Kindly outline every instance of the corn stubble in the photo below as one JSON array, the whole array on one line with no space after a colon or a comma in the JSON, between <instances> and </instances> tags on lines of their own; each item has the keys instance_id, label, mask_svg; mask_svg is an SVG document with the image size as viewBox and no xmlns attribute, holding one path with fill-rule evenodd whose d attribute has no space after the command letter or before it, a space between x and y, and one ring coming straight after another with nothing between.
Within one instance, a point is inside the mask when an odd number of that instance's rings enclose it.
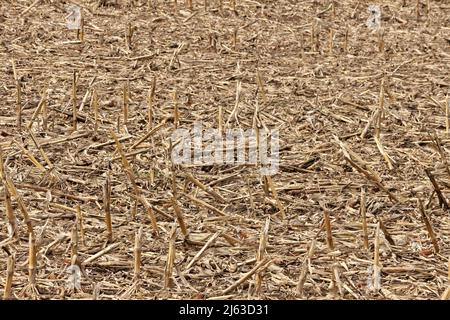
<instances>
[{"instance_id":1,"label":"corn stubble","mask_svg":"<svg viewBox=\"0 0 450 320\"><path fill-rule=\"evenodd\" d=\"M35 0L24 6L11 1L5 16L16 16L29 24L22 35L10 19L0 21L16 39L30 39L11 44L0 35L0 42L15 52L2 75L0 118L0 201L4 214L0 227L0 247L4 263L0 271L3 299L166 299L292 299L399 299L423 296L450 300L450 261L445 239L448 226L450 166L447 159L450 125L450 108L448 92L448 38L444 33L430 34L429 30L442 30L446 9L444 1L407 1L383 14L382 26L372 31L360 23L367 15L366 3L347 1L312 2L309 7L283 0L272 4L247 1L97 1L93 7L84 6L80 28L75 32L65 30L61 22L54 28L35 19L44 15L58 22L64 9L54 2ZM177 142L170 139L175 129L187 129L200 120L206 130L217 128L223 137L230 128L252 129L258 133L271 128L280 130L280 171L272 176L262 176L255 164L174 164L170 156ZM66 290L67 266L78 266L83 273L82 290Z\"/></svg>"}]
</instances>

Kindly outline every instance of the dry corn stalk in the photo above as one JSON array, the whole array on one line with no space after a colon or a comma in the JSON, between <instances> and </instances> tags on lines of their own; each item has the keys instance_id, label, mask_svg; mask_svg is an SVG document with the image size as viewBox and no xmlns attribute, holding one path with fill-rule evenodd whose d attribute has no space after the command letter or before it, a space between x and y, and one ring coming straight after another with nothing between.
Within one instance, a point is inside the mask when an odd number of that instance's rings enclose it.
<instances>
[{"instance_id":1,"label":"dry corn stalk","mask_svg":"<svg viewBox=\"0 0 450 320\"><path fill-rule=\"evenodd\" d=\"M107 230L107 238L109 242L112 242L113 238L112 224L111 213L111 188L110 177L109 172L108 172L104 187L103 188L103 199L105 215L105 222Z\"/></svg>"},{"instance_id":2,"label":"dry corn stalk","mask_svg":"<svg viewBox=\"0 0 450 320\"><path fill-rule=\"evenodd\" d=\"M450 100L449 96L447 96L446 101L445 109L446 115L446 134L448 137L449 133L450 123L449 119L450 115L449 108L450 110Z\"/></svg>"},{"instance_id":3,"label":"dry corn stalk","mask_svg":"<svg viewBox=\"0 0 450 320\"><path fill-rule=\"evenodd\" d=\"M129 85L128 81L125 85L124 83L123 92L123 123L125 127L128 123L129 102Z\"/></svg>"},{"instance_id":4,"label":"dry corn stalk","mask_svg":"<svg viewBox=\"0 0 450 320\"><path fill-rule=\"evenodd\" d=\"M348 163L360 173L365 176L368 180L372 182L378 187L386 193L391 200L395 202L399 202L399 199L382 184L381 179L377 174L366 165L362 159L345 146L346 145L336 137L335 138L340 146L345 159Z\"/></svg>"},{"instance_id":5,"label":"dry corn stalk","mask_svg":"<svg viewBox=\"0 0 450 320\"><path fill-rule=\"evenodd\" d=\"M329 34L329 54L332 54L333 53L334 39L334 30L332 29L330 29Z\"/></svg>"},{"instance_id":6,"label":"dry corn stalk","mask_svg":"<svg viewBox=\"0 0 450 320\"><path fill-rule=\"evenodd\" d=\"M74 69L73 73L72 84L72 109L73 115L72 113L73 118L72 119L72 123L73 131L76 131L77 129L77 111L78 113L77 106L77 73Z\"/></svg>"},{"instance_id":7,"label":"dry corn stalk","mask_svg":"<svg viewBox=\"0 0 450 320\"><path fill-rule=\"evenodd\" d=\"M444 292L441 297L441 300L450 300L450 258L449 256L448 263L448 283L449 283L447 288Z\"/></svg>"},{"instance_id":8,"label":"dry corn stalk","mask_svg":"<svg viewBox=\"0 0 450 320\"><path fill-rule=\"evenodd\" d=\"M80 234L81 242L84 246L85 244L84 227L83 222L83 218L80 205L77 205L76 208L76 222L80 231Z\"/></svg>"},{"instance_id":9,"label":"dry corn stalk","mask_svg":"<svg viewBox=\"0 0 450 320\"><path fill-rule=\"evenodd\" d=\"M198 187L212 196L218 201L222 203L226 203L227 201L217 192L210 187L206 186L197 179L190 173L189 172L186 176L188 180Z\"/></svg>"},{"instance_id":10,"label":"dry corn stalk","mask_svg":"<svg viewBox=\"0 0 450 320\"><path fill-rule=\"evenodd\" d=\"M171 184L173 196L176 200L178 196L178 188L176 180L176 172L177 168L176 167L173 163L172 158L170 158L170 162L171 178ZM169 145L169 153L171 153L172 147L172 143L170 140Z\"/></svg>"},{"instance_id":11,"label":"dry corn stalk","mask_svg":"<svg viewBox=\"0 0 450 320\"><path fill-rule=\"evenodd\" d=\"M92 92L92 107L94 115L94 132L97 133L98 129L99 112L98 95L96 89L94 88Z\"/></svg>"},{"instance_id":12,"label":"dry corn stalk","mask_svg":"<svg viewBox=\"0 0 450 320\"><path fill-rule=\"evenodd\" d=\"M380 229L382 230L386 240L387 240L390 245L395 245L395 243L387 228L385 226L382 219L378 214L376 217L376 218L380 225Z\"/></svg>"},{"instance_id":13,"label":"dry corn stalk","mask_svg":"<svg viewBox=\"0 0 450 320\"><path fill-rule=\"evenodd\" d=\"M188 232L181 209L175 196L174 195L171 199L172 204L176 217L177 220L181 230L182 234L186 237L188 236Z\"/></svg>"},{"instance_id":14,"label":"dry corn stalk","mask_svg":"<svg viewBox=\"0 0 450 320\"><path fill-rule=\"evenodd\" d=\"M41 98L37 106L34 111L30 120L27 126L29 130L32 126L34 122L34 121L42 111L46 103L48 88L45 88L41 96Z\"/></svg>"},{"instance_id":15,"label":"dry corn stalk","mask_svg":"<svg viewBox=\"0 0 450 320\"><path fill-rule=\"evenodd\" d=\"M2 182L5 178L5 172L3 156L3 150L1 146L0 147L0 180L2 180Z\"/></svg>"},{"instance_id":16,"label":"dry corn stalk","mask_svg":"<svg viewBox=\"0 0 450 320\"><path fill-rule=\"evenodd\" d=\"M33 156L33 154L23 147L21 144L14 140L14 142L19 148L27 157L40 171L46 171L45 167Z\"/></svg>"},{"instance_id":17,"label":"dry corn stalk","mask_svg":"<svg viewBox=\"0 0 450 320\"><path fill-rule=\"evenodd\" d=\"M384 35L384 31L381 27L378 31L378 51L381 53L385 52L384 51L385 46Z\"/></svg>"},{"instance_id":18,"label":"dry corn stalk","mask_svg":"<svg viewBox=\"0 0 450 320\"><path fill-rule=\"evenodd\" d=\"M93 262L102 256L108 253L116 248L120 246L120 243L114 243L103 249L101 250L95 254L83 261L82 264L83 267Z\"/></svg>"},{"instance_id":19,"label":"dry corn stalk","mask_svg":"<svg viewBox=\"0 0 450 320\"><path fill-rule=\"evenodd\" d=\"M125 43L127 50L131 50L132 48L132 39L134 31L134 30L130 22L127 22L126 26L125 27Z\"/></svg>"},{"instance_id":20,"label":"dry corn stalk","mask_svg":"<svg viewBox=\"0 0 450 320\"><path fill-rule=\"evenodd\" d=\"M77 29L77 40L84 42L85 29L84 28L84 19L83 14L81 11L80 28L81 29Z\"/></svg>"},{"instance_id":21,"label":"dry corn stalk","mask_svg":"<svg viewBox=\"0 0 450 320\"><path fill-rule=\"evenodd\" d=\"M250 185L249 179L247 179L246 184L247 189L248 193L248 197L250 206L251 214L254 215L255 213L255 206L253 198L252 191Z\"/></svg>"},{"instance_id":22,"label":"dry corn stalk","mask_svg":"<svg viewBox=\"0 0 450 320\"><path fill-rule=\"evenodd\" d=\"M15 259L14 255L10 254L9 256L8 254L7 265L7 275L5 283L5 287L3 295L3 299L6 300L11 298L12 288L12 284L15 266Z\"/></svg>"},{"instance_id":23,"label":"dry corn stalk","mask_svg":"<svg viewBox=\"0 0 450 320\"><path fill-rule=\"evenodd\" d=\"M169 64L167 69L168 71L172 70L172 67L176 60L179 66L180 64L178 56L179 54L182 50L186 44L187 43L183 42L175 49ZM176 94L176 89L175 92Z\"/></svg>"},{"instance_id":24,"label":"dry corn stalk","mask_svg":"<svg viewBox=\"0 0 450 320\"><path fill-rule=\"evenodd\" d=\"M236 28L233 31L233 47L235 51L237 50L238 36L238 30L240 29Z\"/></svg>"},{"instance_id":25,"label":"dry corn stalk","mask_svg":"<svg viewBox=\"0 0 450 320\"><path fill-rule=\"evenodd\" d=\"M150 88L147 100L148 108L148 129L151 130L153 126L153 107L155 98L156 82L156 77L153 77L152 84L151 88Z\"/></svg>"},{"instance_id":26,"label":"dry corn stalk","mask_svg":"<svg viewBox=\"0 0 450 320\"><path fill-rule=\"evenodd\" d=\"M267 268L272 262L272 260L268 258L265 258L265 259L261 261L253 268L243 276L230 286L221 292L222 295L225 295L231 292L257 272L260 272Z\"/></svg>"},{"instance_id":27,"label":"dry corn stalk","mask_svg":"<svg viewBox=\"0 0 450 320\"><path fill-rule=\"evenodd\" d=\"M334 244L333 240L332 233L331 223L328 210L327 211L324 207L324 224L326 231L326 240L328 248L328 249L331 253L334 249ZM332 267L332 280L330 284L330 289L335 290L337 284L337 287L341 296L343 295L342 287L339 275L339 272L335 257L334 255L332 258L333 262Z\"/></svg>"},{"instance_id":28,"label":"dry corn stalk","mask_svg":"<svg viewBox=\"0 0 450 320\"><path fill-rule=\"evenodd\" d=\"M367 223L366 214L367 210L366 203L366 196L365 189L361 187L361 192L360 209L360 213L362 220L363 240L364 244L364 248L367 250L369 249L368 234Z\"/></svg>"},{"instance_id":29,"label":"dry corn stalk","mask_svg":"<svg viewBox=\"0 0 450 320\"><path fill-rule=\"evenodd\" d=\"M52 168L53 166L47 155L43 149L37 141L31 129L27 129L30 136L37 149L38 149L41 155L42 156L49 167Z\"/></svg>"},{"instance_id":30,"label":"dry corn stalk","mask_svg":"<svg viewBox=\"0 0 450 320\"><path fill-rule=\"evenodd\" d=\"M315 245L316 241L315 237L311 242L307 254L304 259L302 265L300 272L300 274L297 287L297 291L301 298L303 296L304 292L303 288L306 281L308 263L314 254L315 250Z\"/></svg>"},{"instance_id":31,"label":"dry corn stalk","mask_svg":"<svg viewBox=\"0 0 450 320\"><path fill-rule=\"evenodd\" d=\"M222 216L226 216L227 214L224 212L209 204L189 194L186 193L182 194L191 200L195 203L218 214Z\"/></svg>"},{"instance_id":32,"label":"dry corn stalk","mask_svg":"<svg viewBox=\"0 0 450 320\"><path fill-rule=\"evenodd\" d=\"M332 234L331 223L328 211L326 210L324 210L324 223L327 235L326 240L328 248L330 252L334 250L334 246Z\"/></svg>"},{"instance_id":33,"label":"dry corn stalk","mask_svg":"<svg viewBox=\"0 0 450 320\"><path fill-rule=\"evenodd\" d=\"M270 224L270 218L269 216L266 220L264 225L261 231L259 245L256 258L257 263L261 262L264 258L266 249L267 247L268 239L268 235ZM255 295L259 295L261 291L262 277L261 273L257 272L255 275Z\"/></svg>"},{"instance_id":34,"label":"dry corn stalk","mask_svg":"<svg viewBox=\"0 0 450 320\"><path fill-rule=\"evenodd\" d=\"M266 176L263 176L262 179L262 188L265 196L268 197L270 196L270 189Z\"/></svg>"},{"instance_id":35,"label":"dry corn stalk","mask_svg":"<svg viewBox=\"0 0 450 320\"><path fill-rule=\"evenodd\" d=\"M32 288L36 286L36 269L37 265L36 256L36 244L35 237L33 233L29 233L29 249L28 262L29 280L29 284Z\"/></svg>"},{"instance_id":36,"label":"dry corn stalk","mask_svg":"<svg viewBox=\"0 0 450 320\"><path fill-rule=\"evenodd\" d=\"M76 221L72 229L71 238L71 265L79 265L78 250L78 229Z\"/></svg>"},{"instance_id":37,"label":"dry corn stalk","mask_svg":"<svg viewBox=\"0 0 450 320\"><path fill-rule=\"evenodd\" d=\"M15 61L11 60L14 78L15 83L16 87L16 119L17 123L16 125L19 132L21 131L22 123L22 116L21 95L21 84L17 73Z\"/></svg>"},{"instance_id":38,"label":"dry corn stalk","mask_svg":"<svg viewBox=\"0 0 450 320\"><path fill-rule=\"evenodd\" d=\"M137 232L135 236L134 257L134 277L139 280L141 269L141 265L142 241L142 232L143 230L141 226L138 232Z\"/></svg>"},{"instance_id":39,"label":"dry corn stalk","mask_svg":"<svg viewBox=\"0 0 450 320\"><path fill-rule=\"evenodd\" d=\"M31 221L29 217L28 211L24 203L22 196L18 192L12 180L8 177L6 177L6 186L9 190L10 194L15 198L18 203L19 207L24 219L25 224L27 225L27 229L28 233L33 235L34 237L34 232L33 227Z\"/></svg>"},{"instance_id":40,"label":"dry corn stalk","mask_svg":"<svg viewBox=\"0 0 450 320\"><path fill-rule=\"evenodd\" d=\"M239 123L238 118L239 106L242 88L242 84L240 80L238 80L236 86L236 90L235 105L227 120L226 125L227 127L233 118L237 122L235 123ZM238 72L239 70L239 64L238 66Z\"/></svg>"},{"instance_id":41,"label":"dry corn stalk","mask_svg":"<svg viewBox=\"0 0 450 320\"><path fill-rule=\"evenodd\" d=\"M218 237L222 235L222 232L219 231L217 232L211 236L205 244L197 253L188 264L186 267L186 270L189 270L203 255L210 246L215 242Z\"/></svg>"},{"instance_id":42,"label":"dry corn stalk","mask_svg":"<svg viewBox=\"0 0 450 320\"><path fill-rule=\"evenodd\" d=\"M92 87L97 77L95 75L91 80L89 84L88 88L85 93L82 100L79 108L78 109L79 112L82 112L88 100L89 96L92 92Z\"/></svg>"},{"instance_id":43,"label":"dry corn stalk","mask_svg":"<svg viewBox=\"0 0 450 320\"><path fill-rule=\"evenodd\" d=\"M375 234L374 247L374 251L373 270L372 283L374 292L375 291L379 291L381 288L379 279L381 271L380 258L380 223L378 222Z\"/></svg>"},{"instance_id":44,"label":"dry corn stalk","mask_svg":"<svg viewBox=\"0 0 450 320\"><path fill-rule=\"evenodd\" d=\"M415 12L416 10L416 19L419 20L420 18L420 0L417 0L416 3L415 10L416 8Z\"/></svg>"},{"instance_id":45,"label":"dry corn stalk","mask_svg":"<svg viewBox=\"0 0 450 320\"><path fill-rule=\"evenodd\" d=\"M163 119L162 122L155 127L149 130L149 132L142 137L135 143L130 147L128 151L130 151L136 148L141 144L155 133L164 126L167 121L167 119Z\"/></svg>"},{"instance_id":46,"label":"dry corn stalk","mask_svg":"<svg viewBox=\"0 0 450 320\"><path fill-rule=\"evenodd\" d=\"M342 283L340 279L339 268L339 266L337 262L336 261L335 257L333 257L333 264L332 268L333 272L333 285L337 285L338 291L340 296L342 297L343 295Z\"/></svg>"},{"instance_id":47,"label":"dry corn stalk","mask_svg":"<svg viewBox=\"0 0 450 320\"><path fill-rule=\"evenodd\" d=\"M361 133L360 138L363 139L364 139L366 135L369 130L370 127L375 120L378 116L379 110L376 110L372 112L372 114L368 120L367 124L366 125Z\"/></svg>"},{"instance_id":48,"label":"dry corn stalk","mask_svg":"<svg viewBox=\"0 0 450 320\"><path fill-rule=\"evenodd\" d=\"M267 104L266 92L264 87L264 83L261 75L259 70L258 69L256 73L257 79L258 88L259 90L264 104Z\"/></svg>"},{"instance_id":49,"label":"dry corn stalk","mask_svg":"<svg viewBox=\"0 0 450 320\"><path fill-rule=\"evenodd\" d=\"M27 13L33 8L38 5L41 1L42 0L35 0L33 3L23 10L20 14L21 17L24 17L26 14Z\"/></svg>"},{"instance_id":50,"label":"dry corn stalk","mask_svg":"<svg viewBox=\"0 0 450 320\"><path fill-rule=\"evenodd\" d=\"M431 139L435 145L438 152L440 156L447 174L450 178L450 170L446 156L444 151L442 147L442 143L438 136L437 135L435 131L432 136Z\"/></svg>"},{"instance_id":51,"label":"dry corn stalk","mask_svg":"<svg viewBox=\"0 0 450 320\"><path fill-rule=\"evenodd\" d=\"M348 26L347 24L345 32L344 45L344 52L347 53L348 53L348 39L349 31Z\"/></svg>"},{"instance_id":52,"label":"dry corn stalk","mask_svg":"<svg viewBox=\"0 0 450 320\"><path fill-rule=\"evenodd\" d=\"M4 186L5 192L5 204L6 214L8 221L8 234L10 238L17 236L16 231L17 233L16 220L11 201L11 196L9 191L5 184Z\"/></svg>"},{"instance_id":53,"label":"dry corn stalk","mask_svg":"<svg viewBox=\"0 0 450 320\"><path fill-rule=\"evenodd\" d=\"M179 118L178 101L178 95L176 89L173 94L174 112L173 116L174 120L174 129L176 129L178 128Z\"/></svg>"},{"instance_id":54,"label":"dry corn stalk","mask_svg":"<svg viewBox=\"0 0 450 320\"><path fill-rule=\"evenodd\" d=\"M115 142L120 155L122 160L123 170L125 171L126 175L134 190L136 198L146 209L152 224L155 234L158 235L158 230L156 218L154 215L153 210L150 204L147 200L143 195L139 187L136 183L135 176L131 167L126 157L121 144L118 138L115 133L111 130L111 134Z\"/></svg>"},{"instance_id":55,"label":"dry corn stalk","mask_svg":"<svg viewBox=\"0 0 450 320\"><path fill-rule=\"evenodd\" d=\"M434 176L429 168L426 168L425 171L432 184L438 198L440 207L446 210L450 209L449 208L448 202L442 193L440 188Z\"/></svg>"},{"instance_id":56,"label":"dry corn stalk","mask_svg":"<svg viewBox=\"0 0 450 320\"><path fill-rule=\"evenodd\" d=\"M380 136L381 128L381 122L383 111L380 109L377 114L375 119L376 123L375 124L375 130L374 139L376 143L377 147L383 158L386 162L390 171L394 169L394 167L391 159L384 149L383 145L382 145Z\"/></svg>"},{"instance_id":57,"label":"dry corn stalk","mask_svg":"<svg viewBox=\"0 0 450 320\"><path fill-rule=\"evenodd\" d=\"M224 134L223 133L223 109L221 103L218 108L218 130L220 135Z\"/></svg>"},{"instance_id":58,"label":"dry corn stalk","mask_svg":"<svg viewBox=\"0 0 450 320\"><path fill-rule=\"evenodd\" d=\"M441 300L450 300L450 285L449 285L444 292L441 297Z\"/></svg>"},{"instance_id":59,"label":"dry corn stalk","mask_svg":"<svg viewBox=\"0 0 450 320\"><path fill-rule=\"evenodd\" d=\"M285 218L285 211L284 207L279 198L271 176L265 176L265 181L267 181L268 186L271 192L273 197L275 200L281 216L281 220L284 220Z\"/></svg>"}]
</instances>

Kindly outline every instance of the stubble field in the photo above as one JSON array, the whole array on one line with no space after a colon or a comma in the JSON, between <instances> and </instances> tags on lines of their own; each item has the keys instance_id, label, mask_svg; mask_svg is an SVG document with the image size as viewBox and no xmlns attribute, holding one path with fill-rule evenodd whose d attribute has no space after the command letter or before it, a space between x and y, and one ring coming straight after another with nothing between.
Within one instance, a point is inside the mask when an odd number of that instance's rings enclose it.
<instances>
[{"instance_id":1,"label":"stubble field","mask_svg":"<svg viewBox=\"0 0 450 320\"><path fill-rule=\"evenodd\" d=\"M4 1L0 1L0 174L0 292L5 299L435 299L450 298L450 171L449 167L450 7L449 1L249 1L73 1L82 8L83 32L66 28L67 1ZM261 176L259 164L178 164L171 162L171 135L176 128L191 129L198 122L205 128L279 130L279 171L271 176ZM368 26L369 4L379 4L381 11L380 29Z\"/></svg>"}]
</instances>

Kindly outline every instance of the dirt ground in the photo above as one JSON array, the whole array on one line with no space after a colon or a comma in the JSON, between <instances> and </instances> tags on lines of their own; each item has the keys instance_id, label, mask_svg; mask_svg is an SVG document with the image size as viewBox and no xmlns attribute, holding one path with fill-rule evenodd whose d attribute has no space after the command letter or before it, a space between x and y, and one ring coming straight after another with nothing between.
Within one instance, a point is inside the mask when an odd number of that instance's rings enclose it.
<instances>
[{"instance_id":1,"label":"dirt ground","mask_svg":"<svg viewBox=\"0 0 450 320\"><path fill-rule=\"evenodd\" d=\"M67 1L0 1L0 140L2 167L0 190L0 294L9 299L435 299L449 298L450 212L448 208L450 189L449 151L450 41L450 1L373 1L381 7L380 29L367 26L369 1L222 0L190 1L72 1L83 9L84 33L66 28ZM170 140L176 117L178 127L190 129L195 121L207 128L268 128L280 130L280 170L271 177L262 176L256 164L171 165ZM118 137L124 161L113 135Z\"/></svg>"}]
</instances>

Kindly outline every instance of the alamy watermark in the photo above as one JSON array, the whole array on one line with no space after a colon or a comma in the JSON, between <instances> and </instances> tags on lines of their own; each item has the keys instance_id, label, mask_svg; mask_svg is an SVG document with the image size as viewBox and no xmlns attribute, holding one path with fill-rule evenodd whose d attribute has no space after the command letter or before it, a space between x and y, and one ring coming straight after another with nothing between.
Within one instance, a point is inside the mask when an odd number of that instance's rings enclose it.
<instances>
[{"instance_id":1,"label":"alamy watermark","mask_svg":"<svg viewBox=\"0 0 450 320\"><path fill-rule=\"evenodd\" d=\"M66 12L69 14L66 16L66 20L67 28L71 30L77 30L81 28L81 9L78 5L71 4L66 7Z\"/></svg>"},{"instance_id":2,"label":"alamy watermark","mask_svg":"<svg viewBox=\"0 0 450 320\"><path fill-rule=\"evenodd\" d=\"M195 122L192 130L180 128L173 132L171 138L173 146L171 154L171 157L174 164L188 164L201 165L224 164L232 165L251 164L260 166L260 173L263 175L273 175L278 172L279 164L279 130L253 129L244 130L240 128L228 129L223 132L217 129L204 129L201 122Z\"/></svg>"}]
</instances>

